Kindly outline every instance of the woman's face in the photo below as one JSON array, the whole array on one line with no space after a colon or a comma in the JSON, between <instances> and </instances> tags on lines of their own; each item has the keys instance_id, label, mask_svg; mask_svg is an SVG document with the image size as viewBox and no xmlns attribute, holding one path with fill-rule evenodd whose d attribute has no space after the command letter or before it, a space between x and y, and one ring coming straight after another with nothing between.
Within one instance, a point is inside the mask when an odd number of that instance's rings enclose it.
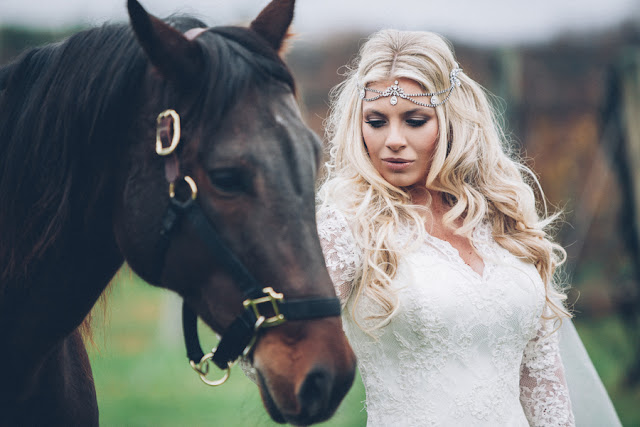
<instances>
[{"instance_id":1,"label":"woman's face","mask_svg":"<svg viewBox=\"0 0 640 427\"><path fill-rule=\"evenodd\" d=\"M438 138L438 121L435 108L423 107L399 97L396 105L390 104L390 97L382 97L374 101L363 101L362 131L366 147L373 165L385 180L398 187L424 186ZM404 78L398 78L399 86L408 94L424 93L424 89L415 81ZM368 87L383 91L394 83L395 79L391 81L372 82Z\"/></svg>"}]
</instances>

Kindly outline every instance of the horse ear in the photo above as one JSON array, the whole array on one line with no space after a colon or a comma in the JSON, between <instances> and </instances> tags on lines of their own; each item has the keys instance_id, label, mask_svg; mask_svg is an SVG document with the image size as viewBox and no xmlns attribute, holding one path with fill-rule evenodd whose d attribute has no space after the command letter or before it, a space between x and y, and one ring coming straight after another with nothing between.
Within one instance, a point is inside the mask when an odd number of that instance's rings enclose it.
<instances>
[{"instance_id":1,"label":"horse ear","mask_svg":"<svg viewBox=\"0 0 640 427\"><path fill-rule=\"evenodd\" d=\"M280 51L287 34L288 29L293 19L295 0L274 0L265 7L255 20L251 23L250 27L265 39L276 51Z\"/></svg>"},{"instance_id":2,"label":"horse ear","mask_svg":"<svg viewBox=\"0 0 640 427\"><path fill-rule=\"evenodd\" d=\"M151 62L164 77L179 82L189 82L202 69L202 53L196 43L188 39L176 29L150 14L135 0L128 0L128 9L132 27L140 44Z\"/></svg>"}]
</instances>

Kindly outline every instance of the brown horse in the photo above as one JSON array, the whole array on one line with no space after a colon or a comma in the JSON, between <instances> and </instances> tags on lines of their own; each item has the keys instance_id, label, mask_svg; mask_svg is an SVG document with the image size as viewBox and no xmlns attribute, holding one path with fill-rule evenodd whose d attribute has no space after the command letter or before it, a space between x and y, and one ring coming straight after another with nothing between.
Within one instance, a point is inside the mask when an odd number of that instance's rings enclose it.
<instances>
[{"instance_id":1,"label":"brown horse","mask_svg":"<svg viewBox=\"0 0 640 427\"><path fill-rule=\"evenodd\" d=\"M221 26L204 30L201 22L184 16L163 22L148 14L135 0L128 0L131 25L108 25L76 34L63 42L30 50L14 62L0 69L0 412L0 425L97 425L98 411L90 365L78 328L124 260L148 283L170 289L183 296L187 306L223 337L224 346L193 365L205 376L207 357L223 369L246 347L256 369L263 402L274 421L305 425L330 418L353 381L355 359L341 329L332 282L327 274L315 226L314 183L321 151L319 139L303 124L294 96L294 81L278 54L293 15L293 0L273 0L247 28ZM249 341L259 336L252 349Z\"/></svg>"}]
</instances>

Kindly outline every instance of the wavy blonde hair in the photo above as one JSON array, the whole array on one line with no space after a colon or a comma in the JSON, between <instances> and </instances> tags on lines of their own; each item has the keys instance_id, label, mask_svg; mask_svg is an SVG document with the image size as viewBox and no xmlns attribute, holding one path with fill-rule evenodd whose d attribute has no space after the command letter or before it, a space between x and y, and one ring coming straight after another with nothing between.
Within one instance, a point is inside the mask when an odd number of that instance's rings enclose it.
<instances>
[{"instance_id":1,"label":"wavy blonde hair","mask_svg":"<svg viewBox=\"0 0 640 427\"><path fill-rule=\"evenodd\" d=\"M376 81L386 81L404 77L419 83L425 92L436 92L450 87L449 74L456 64L451 45L437 33L384 30L372 35L362 47L354 65L347 68L344 81L332 90L330 112L326 124L330 158L327 164L327 175L319 190L319 202L337 204L348 215L358 245L364 250L363 262L354 281L352 294L355 306L365 292L382 307L373 330L385 324L398 308L397 296L390 289L402 250L396 247L394 236L400 223L410 222L418 235L424 233L424 220L407 192L388 183L373 167L363 143L362 126L362 105L358 88ZM546 232L558 215L548 215L543 193L536 177L512 152L499 123L499 116L489 101L489 94L466 74L460 73L461 86L456 88L444 104L435 108L439 127L439 136L425 185L427 189L440 192L451 209L444 215L444 225L473 242L472 232L481 222L488 220L492 225L493 238L501 246L517 257L535 265L545 285L546 303L553 319L561 320L572 315L563 307L564 293L554 281L555 269L565 261L566 253Z\"/></svg>"}]
</instances>

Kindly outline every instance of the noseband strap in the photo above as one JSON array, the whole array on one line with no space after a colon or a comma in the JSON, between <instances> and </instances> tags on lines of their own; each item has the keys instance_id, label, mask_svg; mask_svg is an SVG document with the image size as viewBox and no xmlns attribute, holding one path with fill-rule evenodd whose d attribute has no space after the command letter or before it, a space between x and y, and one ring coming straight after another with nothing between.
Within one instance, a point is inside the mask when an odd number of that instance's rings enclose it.
<instances>
[{"instance_id":1,"label":"noseband strap","mask_svg":"<svg viewBox=\"0 0 640 427\"><path fill-rule=\"evenodd\" d=\"M244 309L224 332L218 346L211 359L220 369L226 369L228 365L250 349L250 345L259 329L279 325L285 321L306 320L330 316L339 316L341 311L340 301L336 298L313 298L285 300L283 294L278 294L270 288L263 288L245 266L229 248L196 203L188 209L185 219L195 228L198 235L218 262L225 265L225 269L234 277L237 285L243 293ZM183 329L188 358L192 361L201 361L205 354L200 347L197 330L197 316L185 301L183 307Z\"/></svg>"},{"instance_id":2,"label":"noseband strap","mask_svg":"<svg viewBox=\"0 0 640 427\"><path fill-rule=\"evenodd\" d=\"M175 150L176 143L171 151L163 148L163 139L169 139L171 129L179 131L179 116L173 111L159 114L158 121L159 135L156 148L159 155L165 156L165 175L169 184L170 202L163 219L161 234L165 239L161 259L165 259L171 237L182 222L188 222L195 230L200 239L205 243L209 252L220 265L224 265L243 295L243 310L222 334L218 347L206 354L201 350L197 329L197 315L187 303L183 301L183 330L188 357L191 365L206 384L213 385L221 385L228 376L230 366L242 355L246 355L252 350L261 329L277 326L287 321L307 320L325 317L340 316L341 306L338 298L309 298L289 300L271 288L262 286L225 242L221 235L202 210L197 200L197 185L188 175L180 178L179 163ZM175 181L182 179L191 187L191 196L181 200L175 195ZM224 378L217 381L210 381L206 377L210 360L219 368L226 371Z\"/></svg>"}]
</instances>

